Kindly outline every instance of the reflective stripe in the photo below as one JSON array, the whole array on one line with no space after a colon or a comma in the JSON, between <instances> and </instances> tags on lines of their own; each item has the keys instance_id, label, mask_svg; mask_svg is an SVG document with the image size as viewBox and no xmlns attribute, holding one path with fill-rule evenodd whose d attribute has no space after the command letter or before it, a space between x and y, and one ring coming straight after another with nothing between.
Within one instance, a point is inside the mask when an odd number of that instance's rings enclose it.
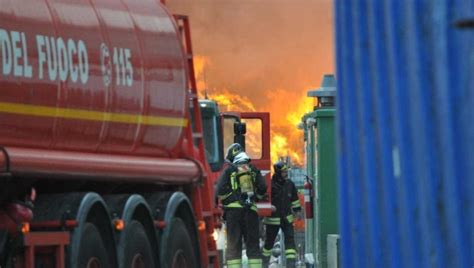
<instances>
[{"instance_id":1,"label":"reflective stripe","mask_svg":"<svg viewBox=\"0 0 474 268\"><path fill-rule=\"evenodd\" d=\"M234 191L237 190L238 186L236 179L236 172L233 172L230 177L232 190Z\"/></svg>"},{"instance_id":2,"label":"reflective stripe","mask_svg":"<svg viewBox=\"0 0 474 268\"><path fill-rule=\"evenodd\" d=\"M272 249L269 249L263 248L262 255L266 257L269 257L271 254Z\"/></svg>"},{"instance_id":3,"label":"reflective stripe","mask_svg":"<svg viewBox=\"0 0 474 268\"><path fill-rule=\"evenodd\" d=\"M267 218L267 221L270 222L280 222L280 218Z\"/></svg>"},{"instance_id":4,"label":"reflective stripe","mask_svg":"<svg viewBox=\"0 0 474 268\"><path fill-rule=\"evenodd\" d=\"M184 127L188 125L188 121L187 118L163 116L147 116L139 114L127 113L113 113L97 111L93 111L85 109L78 109L62 108L50 106L46 106L0 102L0 112L5 113L36 116L39 117L45 117L67 119L84 120L104 122L110 122L130 124L139 124L155 126Z\"/></svg>"},{"instance_id":5,"label":"reflective stripe","mask_svg":"<svg viewBox=\"0 0 474 268\"><path fill-rule=\"evenodd\" d=\"M239 201L234 201L236 202L233 202L227 205L224 205L224 208L243 208L243 206L241 205ZM257 206L254 204L252 204L251 209L255 211L256 212L258 211Z\"/></svg>"},{"instance_id":6,"label":"reflective stripe","mask_svg":"<svg viewBox=\"0 0 474 268\"><path fill-rule=\"evenodd\" d=\"M241 267L241 263L242 263L241 259L234 259L232 260L228 260L226 263L228 268L239 268Z\"/></svg>"},{"instance_id":7,"label":"reflective stripe","mask_svg":"<svg viewBox=\"0 0 474 268\"><path fill-rule=\"evenodd\" d=\"M230 193L224 195L220 195L218 196L222 199L220 200L224 200L233 194L231 191Z\"/></svg>"},{"instance_id":8,"label":"reflective stripe","mask_svg":"<svg viewBox=\"0 0 474 268\"><path fill-rule=\"evenodd\" d=\"M289 259L296 259L296 255L294 254L286 254L286 258Z\"/></svg>"},{"instance_id":9,"label":"reflective stripe","mask_svg":"<svg viewBox=\"0 0 474 268\"><path fill-rule=\"evenodd\" d=\"M274 218L268 217L266 218L265 218L263 222L265 223L263 224L274 225L280 225L280 218Z\"/></svg>"},{"instance_id":10,"label":"reflective stripe","mask_svg":"<svg viewBox=\"0 0 474 268\"><path fill-rule=\"evenodd\" d=\"M260 259L248 259L248 263L251 264L261 264L262 262L262 260Z\"/></svg>"},{"instance_id":11,"label":"reflective stripe","mask_svg":"<svg viewBox=\"0 0 474 268\"><path fill-rule=\"evenodd\" d=\"M289 215L286 217L288 222L291 223L293 222L294 218L294 216L293 215Z\"/></svg>"},{"instance_id":12,"label":"reflective stripe","mask_svg":"<svg viewBox=\"0 0 474 268\"><path fill-rule=\"evenodd\" d=\"M301 207L301 205L299 201L300 200L296 200L292 202L292 206L293 208L300 207Z\"/></svg>"},{"instance_id":13,"label":"reflective stripe","mask_svg":"<svg viewBox=\"0 0 474 268\"><path fill-rule=\"evenodd\" d=\"M237 201L233 202L229 204L224 206L226 208L243 208L241 204Z\"/></svg>"},{"instance_id":14,"label":"reflective stripe","mask_svg":"<svg viewBox=\"0 0 474 268\"><path fill-rule=\"evenodd\" d=\"M285 254L287 259L295 259L296 257L296 250L294 249L287 249L286 251L285 249Z\"/></svg>"},{"instance_id":15,"label":"reflective stripe","mask_svg":"<svg viewBox=\"0 0 474 268\"><path fill-rule=\"evenodd\" d=\"M261 268L262 266L262 260L260 259L248 259L248 267L251 268Z\"/></svg>"}]
</instances>

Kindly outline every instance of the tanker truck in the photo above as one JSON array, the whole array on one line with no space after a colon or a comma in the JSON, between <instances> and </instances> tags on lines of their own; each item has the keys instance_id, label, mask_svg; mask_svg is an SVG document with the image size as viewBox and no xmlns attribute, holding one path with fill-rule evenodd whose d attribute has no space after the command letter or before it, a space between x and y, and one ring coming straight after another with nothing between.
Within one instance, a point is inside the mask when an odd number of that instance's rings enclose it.
<instances>
[{"instance_id":1,"label":"tanker truck","mask_svg":"<svg viewBox=\"0 0 474 268\"><path fill-rule=\"evenodd\" d=\"M220 210L215 202L214 183L223 166L224 147L230 142L239 141L245 146L245 120L260 121L260 148L253 163L262 170L270 170L269 113L219 113L218 104L210 100L199 100L194 76L192 48L189 21L186 16L171 15L163 3L156 0L81 0L0 0L0 267L218 267L218 254L213 234L220 224ZM262 203L260 213L269 214L269 203Z\"/></svg>"}]
</instances>

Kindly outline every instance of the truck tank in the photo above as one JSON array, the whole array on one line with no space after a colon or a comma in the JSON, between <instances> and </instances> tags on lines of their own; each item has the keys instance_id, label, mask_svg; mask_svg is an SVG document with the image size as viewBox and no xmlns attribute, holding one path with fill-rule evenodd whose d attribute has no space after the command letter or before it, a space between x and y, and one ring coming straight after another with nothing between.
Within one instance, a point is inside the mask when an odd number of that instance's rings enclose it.
<instances>
[{"instance_id":1,"label":"truck tank","mask_svg":"<svg viewBox=\"0 0 474 268\"><path fill-rule=\"evenodd\" d=\"M172 17L159 2L153 0L135 1L131 0L117 1L99 1L51 0L34 1L1 0L0 23L1 71L0 87L2 91L0 98L0 143L4 146L23 147L54 150L70 150L84 152L154 156L178 155L184 127L188 124L185 117L187 104L186 99L187 86L185 57L177 28Z\"/></svg>"},{"instance_id":2,"label":"truck tank","mask_svg":"<svg viewBox=\"0 0 474 268\"><path fill-rule=\"evenodd\" d=\"M160 2L154 0L94 1L56 0L28 1L24 0L0 0L0 89L0 143L3 147L0 158L3 169L16 176L57 177L61 179L77 176L98 179L137 179L170 182L187 182L199 178L200 168L194 161L186 160L184 129L188 124L188 110L187 91L188 87L186 57L178 28L173 18Z\"/></svg>"},{"instance_id":3,"label":"truck tank","mask_svg":"<svg viewBox=\"0 0 474 268\"><path fill-rule=\"evenodd\" d=\"M135 1L131 0L0 0L0 169L0 267L207 267L218 262L218 256L212 236L220 211L212 202L212 184L219 168L214 175L206 161L200 108L195 84L189 22L186 16L172 16L164 5L164 1L152 0ZM212 119L217 121L220 117L217 110Z\"/></svg>"},{"instance_id":4,"label":"truck tank","mask_svg":"<svg viewBox=\"0 0 474 268\"><path fill-rule=\"evenodd\" d=\"M194 69L190 25L187 16L169 14L162 0L0 0L0 165L0 267L218 267L219 255L213 234L220 225L221 210L214 199L214 186L223 164L223 141L227 135L244 142L241 119L259 120L261 124L262 156L252 162L263 171L268 170L270 163L270 133L268 113L242 113L233 115L233 131L227 132L220 124L225 117L213 102L213 109L198 101ZM258 206L264 216L271 208L266 201Z\"/></svg>"}]
</instances>

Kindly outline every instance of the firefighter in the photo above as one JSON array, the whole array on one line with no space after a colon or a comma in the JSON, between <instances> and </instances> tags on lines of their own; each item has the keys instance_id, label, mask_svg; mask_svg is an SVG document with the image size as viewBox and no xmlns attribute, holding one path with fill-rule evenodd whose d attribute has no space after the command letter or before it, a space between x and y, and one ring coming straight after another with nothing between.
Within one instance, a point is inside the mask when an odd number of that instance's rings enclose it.
<instances>
[{"instance_id":1,"label":"firefighter","mask_svg":"<svg viewBox=\"0 0 474 268\"><path fill-rule=\"evenodd\" d=\"M226 263L228 268L241 267L242 261L242 238L244 238L249 267L262 267L262 262L259 244L259 218L257 212L256 201L263 198L266 192L266 183L260 172L257 168L250 164L250 159L240 144L234 143L227 148L226 161L230 163L219 178L217 190L224 209L224 218L226 222L227 230L227 240Z\"/></svg>"},{"instance_id":2,"label":"firefighter","mask_svg":"<svg viewBox=\"0 0 474 268\"><path fill-rule=\"evenodd\" d=\"M294 214L301 218L301 207L297 193L296 187L292 181L288 179L288 168L287 164L281 161L277 161L274 165L274 173L272 177L271 190L271 196L272 204L275 208L275 209L271 216L264 219L264 223L266 226L266 237L262 255L263 255L264 265L268 265L275 239L280 228L284 234L285 252L288 268L295 267L296 258L296 254L294 238L294 230L293 226Z\"/></svg>"}]
</instances>

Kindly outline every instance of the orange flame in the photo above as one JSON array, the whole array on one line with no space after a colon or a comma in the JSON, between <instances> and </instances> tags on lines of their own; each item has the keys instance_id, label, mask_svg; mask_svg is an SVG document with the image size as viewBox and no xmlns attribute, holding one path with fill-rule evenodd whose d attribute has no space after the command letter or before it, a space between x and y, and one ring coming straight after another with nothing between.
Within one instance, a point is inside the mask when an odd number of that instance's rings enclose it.
<instances>
[{"instance_id":1,"label":"orange flame","mask_svg":"<svg viewBox=\"0 0 474 268\"><path fill-rule=\"evenodd\" d=\"M198 55L193 57L194 69L197 87L199 94L203 94L207 88L206 82L205 71L208 65L210 65L210 61L208 57Z\"/></svg>"},{"instance_id":2,"label":"orange flame","mask_svg":"<svg viewBox=\"0 0 474 268\"><path fill-rule=\"evenodd\" d=\"M262 109L271 112L271 126L272 132L271 153L273 162L277 160L281 157L289 156L293 164L302 165L304 160L303 155L303 132L296 127L301 121L301 117L306 113L312 110L314 104L314 100L306 96L306 92L315 87L306 87L303 95L294 90L288 89L283 89L271 90L267 95L270 101L268 105Z\"/></svg>"},{"instance_id":3,"label":"orange flame","mask_svg":"<svg viewBox=\"0 0 474 268\"><path fill-rule=\"evenodd\" d=\"M273 163L281 157L289 156L293 164L303 165L303 132L296 127L300 122L303 115L311 110L314 105L314 99L306 96L306 92L316 87L308 87L303 90L279 89L272 89L266 90L266 95L268 99L265 105L258 106L247 97L238 95L232 92L228 89L208 89L205 79L206 68L212 65L210 59L204 56L195 56L194 63L198 89L202 98L202 92L207 91L208 97L218 102L219 106L222 111L236 111L243 112L266 111L270 112L271 124L271 159ZM253 151L257 155L261 155L259 138L254 134L253 128L261 127L248 124L247 127L248 133L246 141L248 145L247 150ZM297 92L305 92L301 95Z\"/></svg>"},{"instance_id":4,"label":"orange flame","mask_svg":"<svg viewBox=\"0 0 474 268\"><path fill-rule=\"evenodd\" d=\"M194 55L204 55L200 62L198 87L202 93L204 89L215 95L224 94L228 99L226 105L227 109L266 111L271 113L271 130L272 144L283 138L287 140L285 145L273 145L273 161L279 156L289 155L298 163L296 155L303 157L303 132L295 128L303 114L312 110L312 98L306 97L306 90L313 85L318 85L323 74L334 72L334 32L332 12L334 1L301 1L305 4L294 5L294 1L277 0L268 5L268 1L241 1L237 0L219 1L197 1L179 0L166 3L174 14L186 14L190 16L193 39ZM252 106L237 107L235 102L238 95L247 97ZM317 26L318 32L313 31Z\"/></svg>"},{"instance_id":5,"label":"orange flame","mask_svg":"<svg viewBox=\"0 0 474 268\"><path fill-rule=\"evenodd\" d=\"M275 162L280 156L284 156L288 154L287 147L288 147L288 143L287 139L283 134L272 132L271 135L272 139L271 140L271 156L272 162Z\"/></svg>"},{"instance_id":6,"label":"orange flame","mask_svg":"<svg viewBox=\"0 0 474 268\"><path fill-rule=\"evenodd\" d=\"M251 101L246 97L238 96L231 93L226 90L224 90L224 92L217 94L210 94L214 100L218 102L219 106L225 111L253 112L257 110L256 109Z\"/></svg>"}]
</instances>

